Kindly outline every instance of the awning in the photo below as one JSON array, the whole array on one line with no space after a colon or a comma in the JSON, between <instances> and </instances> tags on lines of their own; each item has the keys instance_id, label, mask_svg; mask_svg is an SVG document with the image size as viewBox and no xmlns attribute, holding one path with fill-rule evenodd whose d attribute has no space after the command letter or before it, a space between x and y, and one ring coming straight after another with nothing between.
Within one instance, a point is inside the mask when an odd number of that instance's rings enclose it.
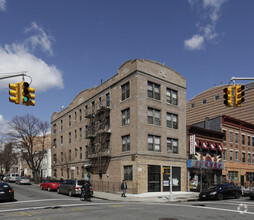
<instances>
[{"instance_id":1,"label":"awning","mask_svg":"<svg viewBox=\"0 0 254 220\"><path fill-rule=\"evenodd\" d=\"M200 148L199 142L200 141L196 139L195 142L195 147Z\"/></svg>"},{"instance_id":2,"label":"awning","mask_svg":"<svg viewBox=\"0 0 254 220\"><path fill-rule=\"evenodd\" d=\"M209 142L210 149L212 150L216 150L215 143L211 142Z\"/></svg>"},{"instance_id":3,"label":"awning","mask_svg":"<svg viewBox=\"0 0 254 220\"><path fill-rule=\"evenodd\" d=\"M222 145L218 143L216 143L217 147L218 147L219 151L224 151Z\"/></svg>"},{"instance_id":4,"label":"awning","mask_svg":"<svg viewBox=\"0 0 254 220\"><path fill-rule=\"evenodd\" d=\"M204 149L208 149L208 143L205 141L200 141L201 143L202 148Z\"/></svg>"}]
</instances>

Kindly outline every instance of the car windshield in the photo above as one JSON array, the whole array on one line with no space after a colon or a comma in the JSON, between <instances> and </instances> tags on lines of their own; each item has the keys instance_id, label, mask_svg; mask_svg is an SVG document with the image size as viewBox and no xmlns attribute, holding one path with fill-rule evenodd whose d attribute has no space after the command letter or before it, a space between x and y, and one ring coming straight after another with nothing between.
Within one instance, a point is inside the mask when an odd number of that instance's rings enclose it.
<instances>
[{"instance_id":1,"label":"car windshield","mask_svg":"<svg viewBox=\"0 0 254 220\"><path fill-rule=\"evenodd\" d=\"M215 190L220 186L212 186L208 188L209 192L211 190Z\"/></svg>"},{"instance_id":2,"label":"car windshield","mask_svg":"<svg viewBox=\"0 0 254 220\"><path fill-rule=\"evenodd\" d=\"M79 180L78 183L78 185L84 185L86 181L82 180Z\"/></svg>"},{"instance_id":3,"label":"car windshield","mask_svg":"<svg viewBox=\"0 0 254 220\"><path fill-rule=\"evenodd\" d=\"M9 188L9 185L6 183L0 183L0 190L3 190Z\"/></svg>"}]
</instances>

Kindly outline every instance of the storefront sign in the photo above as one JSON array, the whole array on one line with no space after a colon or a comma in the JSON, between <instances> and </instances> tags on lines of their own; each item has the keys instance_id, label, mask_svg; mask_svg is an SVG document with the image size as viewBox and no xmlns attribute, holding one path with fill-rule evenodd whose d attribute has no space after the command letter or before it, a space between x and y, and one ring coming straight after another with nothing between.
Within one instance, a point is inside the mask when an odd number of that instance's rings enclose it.
<instances>
[{"instance_id":1,"label":"storefront sign","mask_svg":"<svg viewBox=\"0 0 254 220\"><path fill-rule=\"evenodd\" d=\"M190 138L190 155L194 155L195 153L195 135L191 135Z\"/></svg>"},{"instance_id":2,"label":"storefront sign","mask_svg":"<svg viewBox=\"0 0 254 220\"><path fill-rule=\"evenodd\" d=\"M207 161L195 160L187 160L187 168L195 168L212 169L216 169L223 170L224 168L224 163L220 162Z\"/></svg>"}]
</instances>

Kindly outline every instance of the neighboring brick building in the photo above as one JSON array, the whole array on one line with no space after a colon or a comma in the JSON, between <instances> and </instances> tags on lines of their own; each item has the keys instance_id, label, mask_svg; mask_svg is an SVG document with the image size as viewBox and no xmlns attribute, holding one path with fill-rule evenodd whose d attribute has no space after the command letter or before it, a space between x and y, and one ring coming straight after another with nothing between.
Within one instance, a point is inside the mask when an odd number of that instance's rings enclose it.
<instances>
[{"instance_id":1,"label":"neighboring brick building","mask_svg":"<svg viewBox=\"0 0 254 220\"><path fill-rule=\"evenodd\" d=\"M127 180L128 192L139 193L157 191L169 191L169 175L161 172L162 168L172 166L173 172L173 190L186 190L186 84L186 80L178 73L163 64L154 61L137 59L126 61L119 69L117 74L99 86L91 89L87 89L79 93L68 107L62 111L53 113L51 121L53 173L56 178L91 178L94 187L99 190L119 191L120 183L123 179ZM98 187L103 183L103 189Z\"/></svg>"},{"instance_id":2,"label":"neighboring brick building","mask_svg":"<svg viewBox=\"0 0 254 220\"><path fill-rule=\"evenodd\" d=\"M252 181L254 181L254 124L249 123L235 118L224 115L215 118L209 119L207 117L206 121L195 124L195 126L217 131L224 133L223 146L222 162L224 163L224 169L222 172L223 177L223 181L228 181L237 183L239 185L243 185L247 186L251 184Z\"/></svg>"},{"instance_id":3,"label":"neighboring brick building","mask_svg":"<svg viewBox=\"0 0 254 220\"><path fill-rule=\"evenodd\" d=\"M246 84L245 96L245 101L241 107L234 108L232 107L226 107L223 102L224 102L224 97L223 99L224 94L223 89L227 87L227 85L223 85L214 87L203 92L191 99L187 104L186 114L187 116L187 125L191 125L205 120L206 117L213 118L223 114L245 121L254 124L254 116L253 112L254 104L254 94L253 83L248 83L250 84Z\"/></svg>"}]
</instances>

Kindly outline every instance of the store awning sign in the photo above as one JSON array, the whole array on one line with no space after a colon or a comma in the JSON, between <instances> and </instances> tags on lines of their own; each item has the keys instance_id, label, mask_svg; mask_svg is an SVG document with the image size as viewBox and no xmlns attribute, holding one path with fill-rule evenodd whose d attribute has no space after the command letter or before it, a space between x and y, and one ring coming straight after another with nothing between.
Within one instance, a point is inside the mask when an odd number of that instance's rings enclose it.
<instances>
[{"instance_id":1,"label":"store awning sign","mask_svg":"<svg viewBox=\"0 0 254 220\"><path fill-rule=\"evenodd\" d=\"M203 149L208 149L208 145L206 141L200 141Z\"/></svg>"},{"instance_id":2,"label":"store awning sign","mask_svg":"<svg viewBox=\"0 0 254 220\"><path fill-rule=\"evenodd\" d=\"M215 151L216 150L215 143L209 142L210 149Z\"/></svg>"},{"instance_id":3,"label":"store awning sign","mask_svg":"<svg viewBox=\"0 0 254 220\"><path fill-rule=\"evenodd\" d=\"M187 168L195 168L212 169L216 169L223 170L224 168L224 163L220 162L209 161L193 160L187 160Z\"/></svg>"},{"instance_id":4,"label":"store awning sign","mask_svg":"<svg viewBox=\"0 0 254 220\"><path fill-rule=\"evenodd\" d=\"M223 151L223 149L222 145L217 143L218 144L216 144L219 150L219 151Z\"/></svg>"}]
</instances>

